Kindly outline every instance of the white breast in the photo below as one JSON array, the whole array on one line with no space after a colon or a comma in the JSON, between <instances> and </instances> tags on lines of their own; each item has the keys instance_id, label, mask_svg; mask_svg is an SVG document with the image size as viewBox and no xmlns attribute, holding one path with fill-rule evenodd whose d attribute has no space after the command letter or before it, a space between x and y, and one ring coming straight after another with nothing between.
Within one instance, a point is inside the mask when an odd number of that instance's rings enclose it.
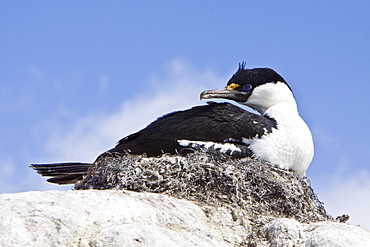
<instances>
[{"instance_id":1,"label":"white breast","mask_svg":"<svg viewBox=\"0 0 370 247\"><path fill-rule=\"evenodd\" d=\"M298 112L291 109L287 102L270 107L265 113L277 121L277 129L274 129L270 134L258 139L254 139L250 146L250 148L254 153L256 157L268 160L272 163L279 165L282 169L291 170L302 176L305 176L306 171L312 160L314 153L314 147L311 133L307 125L299 115Z\"/></svg>"},{"instance_id":2,"label":"white breast","mask_svg":"<svg viewBox=\"0 0 370 247\"><path fill-rule=\"evenodd\" d=\"M258 111L263 115L267 115L275 119L277 123L277 129L275 129L269 134L259 139L256 138L251 142L250 147L256 157L266 159L273 163L278 165L283 169L292 170L296 172L300 175L305 176L306 171L312 160L314 152L314 147L311 133L307 125L299 115L297 108L296 102L292 93L288 86L285 83L279 82L277 83L268 83L260 86L255 89L249 99L244 104Z\"/></svg>"}]
</instances>

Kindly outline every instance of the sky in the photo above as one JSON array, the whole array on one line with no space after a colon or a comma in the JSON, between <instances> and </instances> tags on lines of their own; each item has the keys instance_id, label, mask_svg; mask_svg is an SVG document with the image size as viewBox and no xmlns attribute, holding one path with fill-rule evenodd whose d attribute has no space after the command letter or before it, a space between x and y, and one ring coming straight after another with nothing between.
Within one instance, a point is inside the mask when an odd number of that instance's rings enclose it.
<instances>
[{"instance_id":1,"label":"sky","mask_svg":"<svg viewBox=\"0 0 370 247\"><path fill-rule=\"evenodd\" d=\"M113 147L119 139L142 128L163 114L206 103L199 100L199 94L204 90L222 88L237 69L240 62L245 61L248 68L263 67L272 68L285 78L295 95L300 113L311 129L315 144L315 157L307 172L311 185L331 216L350 214L350 223L370 229L370 165L370 119L368 115L370 102L370 1L280 1L169 1L0 1L0 193L52 190L69 190L72 186L58 186L49 184L28 166L34 163L47 163L73 161L93 162L98 155Z\"/></svg>"}]
</instances>

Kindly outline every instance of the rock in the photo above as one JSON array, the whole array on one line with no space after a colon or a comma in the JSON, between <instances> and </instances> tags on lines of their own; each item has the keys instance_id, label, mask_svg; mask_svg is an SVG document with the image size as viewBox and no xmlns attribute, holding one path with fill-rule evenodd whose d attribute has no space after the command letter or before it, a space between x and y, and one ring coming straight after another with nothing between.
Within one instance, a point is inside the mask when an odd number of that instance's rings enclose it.
<instances>
[{"instance_id":1,"label":"rock","mask_svg":"<svg viewBox=\"0 0 370 247\"><path fill-rule=\"evenodd\" d=\"M342 223L332 222L321 222L319 223L311 224L304 226L307 238L305 247L335 246L339 246L358 247L366 247L370 245L370 231L364 229L360 227Z\"/></svg>"},{"instance_id":2,"label":"rock","mask_svg":"<svg viewBox=\"0 0 370 247\"><path fill-rule=\"evenodd\" d=\"M294 246L370 246L370 232L362 228L344 223L350 216L344 215L335 220L328 214L310 186L309 181L292 172L283 170L264 161L246 158L242 159L234 159L224 155L199 152L194 152L184 156L166 155L156 158L151 158L135 155L109 155L98 159L83 180L77 183L74 191L60 191L30 192L0 195L0 246L180 246L273 246L277 247Z\"/></svg>"},{"instance_id":3,"label":"rock","mask_svg":"<svg viewBox=\"0 0 370 247\"><path fill-rule=\"evenodd\" d=\"M0 194L0 246L230 246L234 243L242 241L248 236L248 227L232 220L231 214L223 210L214 211L211 216L207 216L200 207L189 201L172 198L165 195L149 193L140 193L125 191L105 191L88 190L84 191L61 191L29 192L14 194Z\"/></svg>"},{"instance_id":4,"label":"rock","mask_svg":"<svg viewBox=\"0 0 370 247\"><path fill-rule=\"evenodd\" d=\"M316 247L328 246L345 247L364 247L369 246L370 240L370 232L358 226L354 226L343 223L340 223L329 221L307 224L301 224L295 220L283 218L284 219L277 219L270 222L265 229L266 233L266 237L271 247L291 247L295 246Z\"/></svg>"},{"instance_id":5,"label":"rock","mask_svg":"<svg viewBox=\"0 0 370 247\"><path fill-rule=\"evenodd\" d=\"M259 224L264 226L265 232L261 232L254 226L257 222L251 222L245 217L235 216L235 212L226 207L199 206L193 202L155 193L106 190L102 191L94 190L82 191L60 191L30 192L0 195L0 246L246 246L319 246L367 246L370 241L370 232L360 227L346 224L328 221L308 224L285 218L274 219L261 217ZM254 238L253 235L258 235L258 239Z\"/></svg>"},{"instance_id":6,"label":"rock","mask_svg":"<svg viewBox=\"0 0 370 247\"><path fill-rule=\"evenodd\" d=\"M274 220L267 225L265 231L266 229L266 237L268 241L271 245L271 247L280 247L285 246L289 247L298 246L305 242L305 234L303 233L303 229L301 225L298 221L292 219L282 218Z\"/></svg>"}]
</instances>

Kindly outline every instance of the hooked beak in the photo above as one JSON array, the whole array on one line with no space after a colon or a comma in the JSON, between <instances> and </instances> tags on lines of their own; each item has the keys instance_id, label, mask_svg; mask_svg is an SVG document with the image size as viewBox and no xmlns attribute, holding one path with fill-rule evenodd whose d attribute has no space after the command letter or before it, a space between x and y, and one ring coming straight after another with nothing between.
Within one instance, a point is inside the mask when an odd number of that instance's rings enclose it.
<instances>
[{"instance_id":1,"label":"hooked beak","mask_svg":"<svg viewBox=\"0 0 370 247\"><path fill-rule=\"evenodd\" d=\"M210 90L203 91L200 95L200 99L203 99L220 98L232 100L238 102L246 102L248 99L250 95L250 92L246 92L242 91L232 90L225 88L222 89Z\"/></svg>"}]
</instances>

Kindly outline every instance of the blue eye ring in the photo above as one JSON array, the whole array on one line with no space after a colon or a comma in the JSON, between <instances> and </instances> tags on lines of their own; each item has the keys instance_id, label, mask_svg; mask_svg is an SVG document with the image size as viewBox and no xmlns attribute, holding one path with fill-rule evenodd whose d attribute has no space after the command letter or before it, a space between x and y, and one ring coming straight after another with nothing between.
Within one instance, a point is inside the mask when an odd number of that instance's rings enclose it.
<instances>
[{"instance_id":1,"label":"blue eye ring","mask_svg":"<svg viewBox=\"0 0 370 247\"><path fill-rule=\"evenodd\" d=\"M245 84L244 86L243 84L242 90L246 92L250 91L251 89L252 91L253 86L250 84Z\"/></svg>"}]
</instances>

